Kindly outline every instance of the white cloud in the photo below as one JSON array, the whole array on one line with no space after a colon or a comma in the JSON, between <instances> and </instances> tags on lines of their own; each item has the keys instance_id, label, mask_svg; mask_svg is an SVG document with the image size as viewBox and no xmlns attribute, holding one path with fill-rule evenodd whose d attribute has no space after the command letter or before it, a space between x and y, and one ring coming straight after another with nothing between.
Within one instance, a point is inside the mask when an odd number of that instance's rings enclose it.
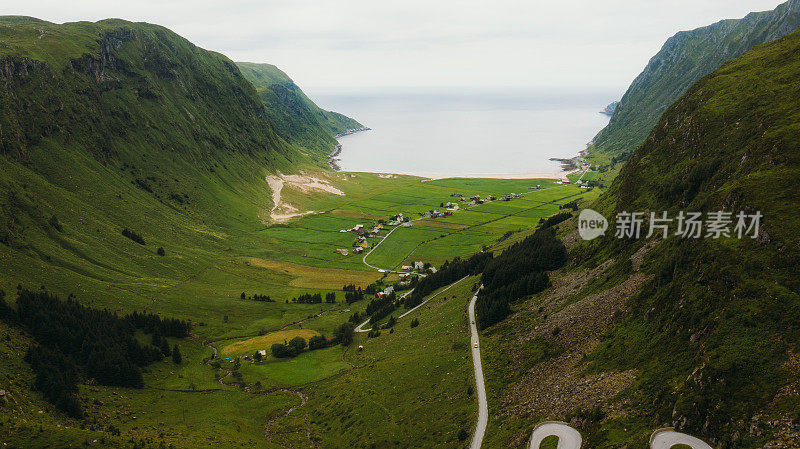
<instances>
[{"instance_id":1,"label":"white cloud","mask_svg":"<svg viewBox=\"0 0 800 449\"><path fill-rule=\"evenodd\" d=\"M406 0L402 1L351 0L329 1L291 0L176 1L156 0L127 1L75 0L68 2L36 0L4 0L0 14L29 15L56 22L114 17L163 24L204 48L220 51L235 60L273 63L284 69L307 91L375 89L385 87L414 88L424 86L526 86L611 87L622 91L669 36L678 31L706 25L724 18L740 17L751 11L773 9L779 0L667 0L457 1Z\"/></svg>"}]
</instances>

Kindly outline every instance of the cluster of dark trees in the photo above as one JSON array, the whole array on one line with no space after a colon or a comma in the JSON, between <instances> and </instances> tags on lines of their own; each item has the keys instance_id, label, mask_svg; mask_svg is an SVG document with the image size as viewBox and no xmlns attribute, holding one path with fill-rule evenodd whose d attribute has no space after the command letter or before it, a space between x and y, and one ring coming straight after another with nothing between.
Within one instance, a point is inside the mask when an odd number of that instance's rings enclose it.
<instances>
[{"instance_id":1,"label":"cluster of dark trees","mask_svg":"<svg viewBox=\"0 0 800 449\"><path fill-rule=\"evenodd\" d=\"M349 322L345 322L334 329L333 334L335 338L335 342L342 344L343 346L347 346L351 344L353 340L355 327L353 323Z\"/></svg>"},{"instance_id":2,"label":"cluster of dark trees","mask_svg":"<svg viewBox=\"0 0 800 449\"><path fill-rule=\"evenodd\" d=\"M319 304L323 302L322 294L318 292L313 294L308 293L300 295L300 296L291 300L293 303L304 304ZM325 296L325 302L331 304L336 303L336 296L335 292L328 292Z\"/></svg>"},{"instance_id":3,"label":"cluster of dark trees","mask_svg":"<svg viewBox=\"0 0 800 449\"><path fill-rule=\"evenodd\" d=\"M162 336L181 337L188 335L190 323L138 312L122 317L108 311L89 308L80 304L70 296L65 302L44 290L30 291L19 287L16 312L0 298L0 317L9 322L24 326L37 342L27 353L25 358L36 374L34 386L55 406L74 417L81 417L83 413L76 395L80 380L90 378L103 385L139 388L143 387L141 368L164 357L159 336L159 347L140 343L134 335L137 330L156 333ZM171 352L175 358L176 347Z\"/></svg>"},{"instance_id":4,"label":"cluster of dark trees","mask_svg":"<svg viewBox=\"0 0 800 449\"><path fill-rule=\"evenodd\" d=\"M274 301L269 295L259 294L255 294L251 296L247 296L245 292L242 292L240 296L241 300L248 300L264 302L274 302Z\"/></svg>"},{"instance_id":5,"label":"cluster of dark trees","mask_svg":"<svg viewBox=\"0 0 800 449\"><path fill-rule=\"evenodd\" d=\"M323 301L321 293L316 293L312 294L308 292L290 300L294 303L307 304L319 304Z\"/></svg>"},{"instance_id":6,"label":"cluster of dark trees","mask_svg":"<svg viewBox=\"0 0 800 449\"><path fill-rule=\"evenodd\" d=\"M539 223L541 228L549 228L569 219L573 215L569 212L563 212L558 214L557 214L547 218L548 219L540 219Z\"/></svg>"},{"instance_id":7,"label":"cluster of dark trees","mask_svg":"<svg viewBox=\"0 0 800 449\"><path fill-rule=\"evenodd\" d=\"M524 240L513 245L488 263L484 269L481 280L484 287L479 293L476 303L477 324L482 330L504 319L510 312L510 302L544 290L550 283L546 272L560 268L567 262L567 252L562 242L556 238L553 229L547 228L538 231Z\"/></svg>"},{"instance_id":8,"label":"cluster of dark trees","mask_svg":"<svg viewBox=\"0 0 800 449\"><path fill-rule=\"evenodd\" d=\"M576 211L580 208L579 207L577 203L577 199L559 206L559 210L569 210Z\"/></svg>"},{"instance_id":9,"label":"cluster of dark trees","mask_svg":"<svg viewBox=\"0 0 800 449\"><path fill-rule=\"evenodd\" d=\"M374 325L382 319L395 311L398 306L395 293L391 291L391 293L382 297L374 299L368 304L365 311L366 315L370 316L370 324Z\"/></svg>"},{"instance_id":10,"label":"cluster of dark trees","mask_svg":"<svg viewBox=\"0 0 800 449\"><path fill-rule=\"evenodd\" d=\"M124 228L122 232L122 235L137 243L141 245L146 245L145 241L142 236L134 231L127 229L129 228Z\"/></svg>"},{"instance_id":11,"label":"cluster of dark trees","mask_svg":"<svg viewBox=\"0 0 800 449\"><path fill-rule=\"evenodd\" d=\"M271 345L271 352L274 357L279 358L288 358L297 356L307 348L309 350L315 350L325 348L330 344L324 335L317 335L312 337L307 341L299 336L295 337L288 342L283 344L278 343ZM256 360L259 360L261 356L256 352Z\"/></svg>"},{"instance_id":12,"label":"cluster of dark trees","mask_svg":"<svg viewBox=\"0 0 800 449\"><path fill-rule=\"evenodd\" d=\"M360 287L358 289L350 291L345 290L345 301L349 304L365 299L365 294Z\"/></svg>"},{"instance_id":13,"label":"cluster of dark trees","mask_svg":"<svg viewBox=\"0 0 800 449\"><path fill-rule=\"evenodd\" d=\"M377 283L373 283L364 289L362 291L361 287L357 287L352 284L344 285L343 289L342 289L345 293L345 299L348 304L362 300L367 296L371 296L378 292L380 288Z\"/></svg>"},{"instance_id":14,"label":"cluster of dark trees","mask_svg":"<svg viewBox=\"0 0 800 449\"><path fill-rule=\"evenodd\" d=\"M277 358L283 358L294 357L301 353L305 349L307 344L306 340L299 336L294 338L287 343L282 344L278 343L272 345L271 348L272 355Z\"/></svg>"},{"instance_id":15,"label":"cluster of dark trees","mask_svg":"<svg viewBox=\"0 0 800 449\"><path fill-rule=\"evenodd\" d=\"M151 345L154 347L159 348L163 356L167 357L171 356L174 363L177 364L182 364L182 356L180 352L179 346L176 344L171 350L168 342L166 338L162 336L158 330L152 334Z\"/></svg>"},{"instance_id":16,"label":"cluster of dark trees","mask_svg":"<svg viewBox=\"0 0 800 449\"><path fill-rule=\"evenodd\" d=\"M418 281L413 292L406 297L403 302L406 308L412 308L420 304L426 296L439 288L452 283L466 276L480 274L484 268L493 258L492 252L481 252L472 256L466 260L462 260L458 257L444 263L438 271L423 278Z\"/></svg>"},{"instance_id":17,"label":"cluster of dark trees","mask_svg":"<svg viewBox=\"0 0 800 449\"><path fill-rule=\"evenodd\" d=\"M191 329L191 323L187 321L173 318L163 318L158 315L135 311L123 317L123 319L129 322L134 328L139 329L148 334L157 333L165 337L180 338L184 338L188 336Z\"/></svg>"}]
</instances>

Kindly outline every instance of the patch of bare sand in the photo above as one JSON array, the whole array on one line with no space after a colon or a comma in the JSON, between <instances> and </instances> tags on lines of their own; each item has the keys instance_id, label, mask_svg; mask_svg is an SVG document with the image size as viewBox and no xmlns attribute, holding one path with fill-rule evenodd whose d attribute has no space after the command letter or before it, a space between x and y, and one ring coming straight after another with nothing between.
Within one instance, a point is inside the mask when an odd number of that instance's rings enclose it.
<instances>
[{"instance_id":1,"label":"patch of bare sand","mask_svg":"<svg viewBox=\"0 0 800 449\"><path fill-rule=\"evenodd\" d=\"M344 192L333 186L326 180L317 177L307 176L303 174L284 175L279 172L275 175L266 176L266 180L272 192L273 207L270 213L270 218L273 223L282 223L297 217L313 213L315 211L301 211L296 207L282 200L282 193L284 188L296 189L305 194L323 192L338 195L344 195Z\"/></svg>"}]
</instances>

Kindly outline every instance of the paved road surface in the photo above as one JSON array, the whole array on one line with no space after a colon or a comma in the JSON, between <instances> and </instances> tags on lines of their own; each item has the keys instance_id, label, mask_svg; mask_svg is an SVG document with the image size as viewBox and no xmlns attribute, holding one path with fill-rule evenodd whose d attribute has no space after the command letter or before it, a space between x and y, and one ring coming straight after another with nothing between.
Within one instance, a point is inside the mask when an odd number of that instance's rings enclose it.
<instances>
[{"instance_id":1,"label":"paved road surface","mask_svg":"<svg viewBox=\"0 0 800 449\"><path fill-rule=\"evenodd\" d=\"M480 353L479 336L475 320L475 305L478 293L476 292L469 303L468 314L470 323L471 339L471 348L474 367L476 385L476 389L479 405L478 419L474 435L469 449L479 449L482 443L488 422L488 408Z\"/></svg>"},{"instance_id":2,"label":"paved road surface","mask_svg":"<svg viewBox=\"0 0 800 449\"><path fill-rule=\"evenodd\" d=\"M579 432L565 423L553 421L546 421L537 425L531 435L529 449L538 449L544 439L550 436L558 436L558 441L557 449L580 449L582 442L582 438Z\"/></svg>"},{"instance_id":3,"label":"paved road surface","mask_svg":"<svg viewBox=\"0 0 800 449\"><path fill-rule=\"evenodd\" d=\"M445 288L413 308L398 316L398 320L404 317L413 312L418 308L424 305L429 301L440 294L443 293L452 287L468 277L468 275L449 285ZM372 329L363 329L363 326L369 324L369 320L367 320L354 329L355 332L368 332ZM413 289L401 295L400 299L403 299L413 291Z\"/></svg>"},{"instance_id":4,"label":"paved road surface","mask_svg":"<svg viewBox=\"0 0 800 449\"><path fill-rule=\"evenodd\" d=\"M652 434L650 440L650 449L669 449L675 445L681 444L690 446L693 449L712 449L711 446L699 439L682 433L676 432L671 429L659 429Z\"/></svg>"},{"instance_id":5,"label":"paved road surface","mask_svg":"<svg viewBox=\"0 0 800 449\"><path fill-rule=\"evenodd\" d=\"M362 261L365 265L380 272L401 273L401 271L399 271L388 269L382 269L367 262L367 257L397 229L403 227L402 225L398 225L393 228L372 248L363 256ZM551 187L519 193L523 196L528 194L556 188L564 187L566 185L559 185ZM484 204L489 204L493 202L500 201L499 199L494 199L496 200L486 201L481 204L477 204L467 207L462 208L459 210L466 210L478 207ZM411 223L418 221L428 219L425 217L421 217L410 220ZM589 171L585 169L581 174L579 181Z\"/></svg>"}]
</instances>

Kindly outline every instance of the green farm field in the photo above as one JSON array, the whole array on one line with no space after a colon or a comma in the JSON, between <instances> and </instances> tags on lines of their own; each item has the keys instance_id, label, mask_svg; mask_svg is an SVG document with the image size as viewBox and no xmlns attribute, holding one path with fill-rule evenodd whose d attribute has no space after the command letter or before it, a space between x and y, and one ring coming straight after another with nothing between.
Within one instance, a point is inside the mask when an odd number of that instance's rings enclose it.
<instances>
[{"instance_id":1,"label":"green farm field","mask_svg":"<svg viewBox=\"0 0 800 449\"><path fill-rule=\"evenodd\" d=\"M268 186L262 182L263 193L251 187L251 194L225 199L232 209L210 221L166 206L153 206L141 191L118 186L122 199L114 197L74 203L88 219L62 219L63 233L32 225L27 233L27 248L12 254L2 245L0 288L12 293L18 284L37 289L26 280L37 278L48 291L120 313L145 310L194 322L191 339L168 341L180 346L184 361L178 366L168 359L145 368L143 390L82 385L80 397L89 415L101 417L98 426L113 424L125 435L141 440L151 439L183 447L214 446L229 447L244 440L254 447L279 447L285 443L307 445L302 428L309 428L315 441L339 447L340 443L326 440L341 431L354 441L360 436L392 445L415 426L414 437L441 447L460 447L457 432L471 430L476 406L468 390L472 380L464 312L473 280L453 288L446 301L438 297L415 313L424 324L410 330L410 317L399 322L394 331L370 340L360 333L350 348L338 346L304 352L292 359L267 358L263 363L233 362L256 346L225 356L221 348L279 331L329 335L352 314L364 311L368 300L346 305L341 287L350 283L363 287L375 281L395 282L397 274L380 272L363 262L388 271L417 259L437 265L448 259L467 256L494 245L506 235L534 227L540 219L558 213L558 205L580 198L593 198L598 193L543 180L450 179L429 181L407 176L384 177L374 174L313 172L344 193L339 195L321 193L305 194L285 187L282 199L302 211L315 211L281 224L257 220L268 208ZM367 228L400 212L413 221L411 228L386 226L373 238L364 254L353 254L354 232L340 232L361 223ZM424 218L419 214L459 200L450 194L502 196L512 192L525 194L516 200L467 206L448 217ZM144 236L145 246L125 239L109 220L95 219L104 200L130 203L117 218ZM1 374L23 386L33 377L19 365L24 347L0 347ZM45 409L58 416L52 407L33 392L20 398L24 417ZM336 304L300 304L290 301L304 293L336 293ZM79 425L64 417L42 423L45 429ZM427 435L413 423L436 422L439 430ZM242 295L269 295L273 303L241 299ZM41 190L39 194L63 203L57 191ZM147 221L136 213L138 203L151 212ZM13 434L28 439L31 429L21 426ZM432 382L437 384L437 394L421 398ZM38 179L24 178L28 189L36 189ZM394 395L405 410L391 411ZM347 257L335 252L339 248L349 250ZM359 429L351 434L343 430L355 425ZM165 256L156 255L157 247L165 248ZM286 412L308 400L310 405ZM40 448L53 442L40 438ZM356 352L357 345L365 345L365 352ZM526 189L540 183L542 190Z\"/></svg>"}]
</instances>

